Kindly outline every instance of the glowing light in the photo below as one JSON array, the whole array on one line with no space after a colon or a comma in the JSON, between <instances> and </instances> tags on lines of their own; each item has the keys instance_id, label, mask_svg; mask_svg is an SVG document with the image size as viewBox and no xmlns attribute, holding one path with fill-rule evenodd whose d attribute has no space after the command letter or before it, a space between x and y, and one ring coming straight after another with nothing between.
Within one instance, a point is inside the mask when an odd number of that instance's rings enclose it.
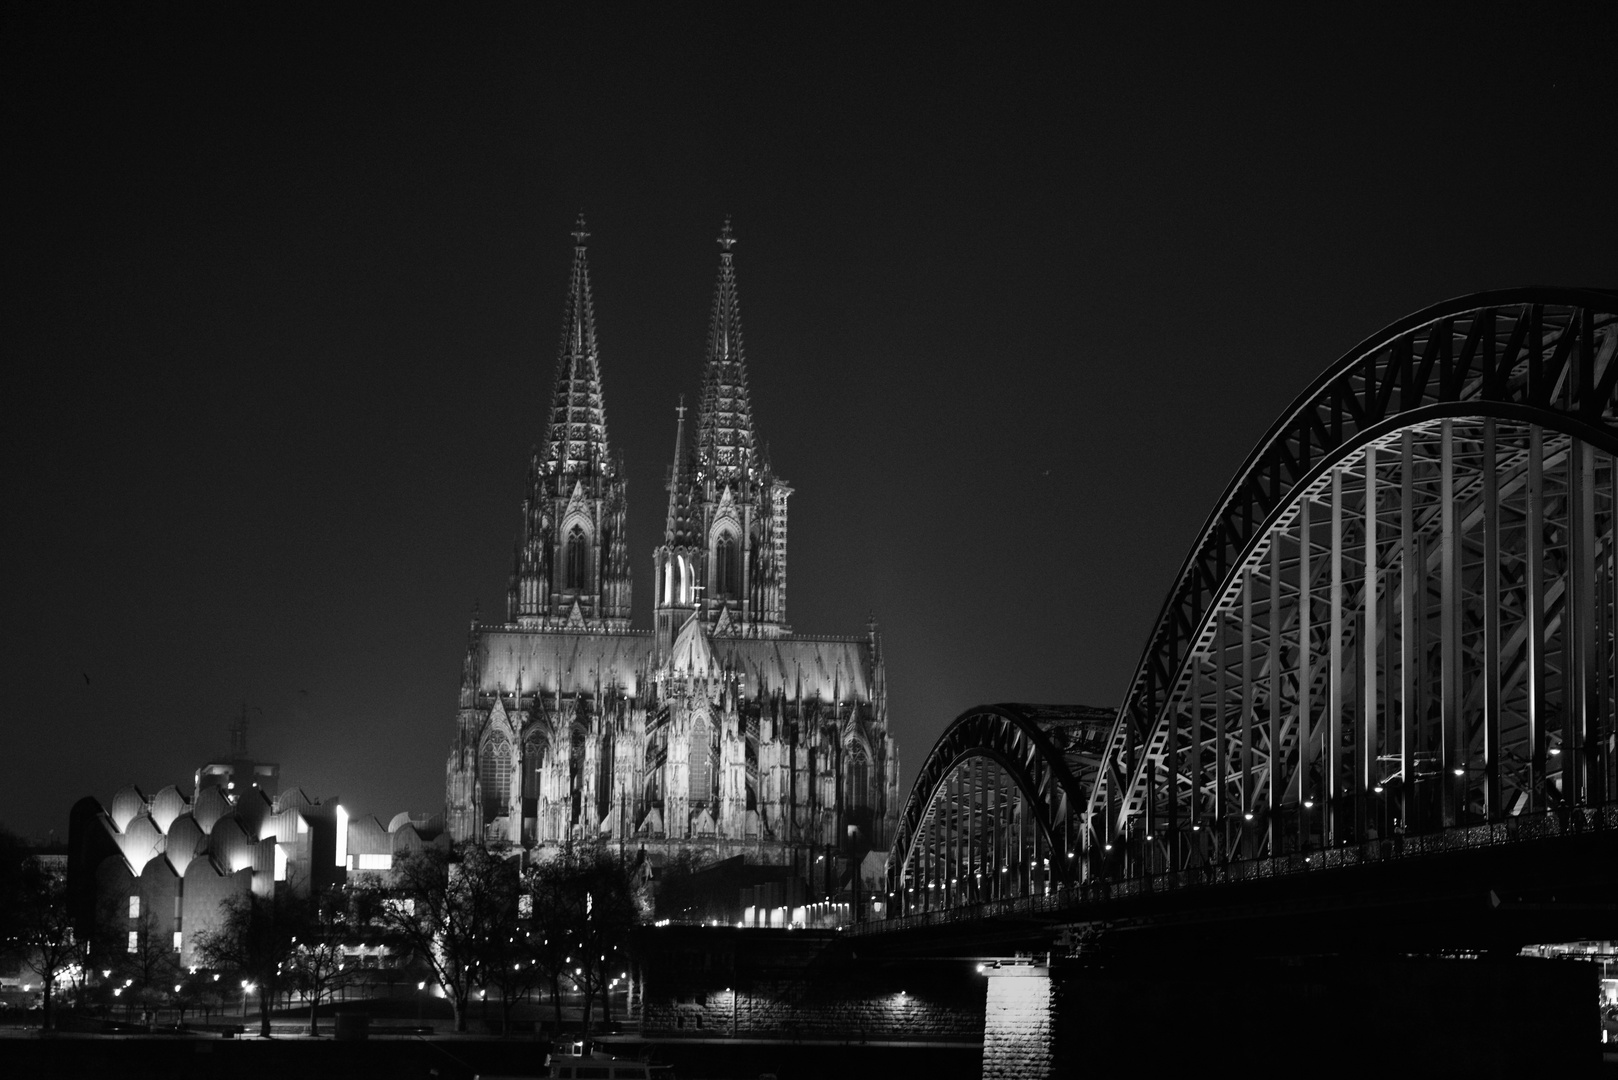
<instances>
[{"instance_id":1,"label":"glowing light","mask_svg":"<svg viewBox=\"0 0 1618 1080\"><path fill-rule=\"evenodd\" d=\"M347 867L349 814L339 802L336 807L336 842L335 865L339 867Z\"/></svg>"}]
</instances>

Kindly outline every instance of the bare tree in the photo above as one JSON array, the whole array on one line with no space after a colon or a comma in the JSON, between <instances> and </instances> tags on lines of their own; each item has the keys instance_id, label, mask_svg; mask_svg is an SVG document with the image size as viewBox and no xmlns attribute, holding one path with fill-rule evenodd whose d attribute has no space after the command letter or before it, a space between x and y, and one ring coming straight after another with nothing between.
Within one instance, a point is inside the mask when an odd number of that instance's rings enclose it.
<instances>
[{"instance_id":1,"label":"bare tree","mask_svg":"<svg viewBox=\"0 0 1618 1080\"><path fill-rule=\"evenodd\" d=\"M11 945L25 966L41 979L43 994L43 1028L49 1030L53 1025L54 989L57 976L84 960L82 944L76 936L69 912L65 870L58 865L42 863L37 857L24 858L17 878L13 912L17 924Z\"/></svg>"},{"instance_id":2,"label":"bare tree","mask_svg":"<svg viewBox=\"0 0 1618 1080\"><path fill-rule=\"evenodd\" d=\"M610 1023L610 992L621 965L625 963L630 931L639 915L631 876L617 854L598 845L579 845L539 866L530 875L528 884L533 900L535 921L542 934L538 955L549 967L554 996L563 978L576 987L584 997L583 1035L589 1037L596 1000L600 999L605 1020Z\"/></svg>"},{"instance_id":3,"label":"bare tree","mask_svg":"<svg viewBox=\"0 0 1618 1080\"><path fill-rule=\"evenodd\" d=\"M196 953L206 967L224 970L259 989L260 1034L268 1038L274 999L295 982L295 966L293 962L299 936L307 936L314 921L309 900L295 896L290 889L279 889L267 898L250 893L240 894L227 901L217 928L201 936Z\"/></svg>"},{"instance_id":4,"label":"bare tree","mask_svg":"<svg viewBox=\"0 0 1618 1080\"><path fill-rule=\"evenodd\" d=\"M119 955L113 970L125 977L127 983L118 996L129 995L124 998L129 1009L137 1002L147 1011L152 1011L165 1000L180 971L178 956L174 949L172 934L149 909L143 907L125 951Z\"/></svg>"},{"instance_id":5,"label":"bare tree","mask_svg":"<svg viewBox=\"0 0 1618 1080\"><path fill-rule=\"evenodd\" d=\"M426 963L453 1009L456 1031L467 1030L467 1005L473 989L484 982L483 963L492 956L492 945L513 935L516 924L518 878L515 863L475 844L463 844L450 851L434 847L404 857L396 864L391 885L373 888L368 908L370 918L383 927L398 944Z\"/></svg>"},{"instance_id":6,"label":"bare tree","mask_svg":"<svg viewBox=\"0 0 1618 1080\"><path fill-rule=\"evenodd\" d=\"M318 1007L323 1000L331 1000L353 975L353 970L346 965L343 945L350 935L353 923L348 894L344 889L332 888L313 899L302 932L296 937L290 963L293 984L305 997L310 1007L309 1035L319 1036Z\"/></svg>"}]
</instances>

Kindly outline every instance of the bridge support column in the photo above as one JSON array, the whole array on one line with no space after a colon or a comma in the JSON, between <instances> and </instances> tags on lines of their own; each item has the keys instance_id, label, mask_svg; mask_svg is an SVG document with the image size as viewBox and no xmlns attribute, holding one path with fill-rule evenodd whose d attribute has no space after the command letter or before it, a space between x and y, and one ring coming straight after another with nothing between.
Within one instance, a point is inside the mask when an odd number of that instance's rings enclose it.
<instances>
[{"instance_id":1,"label":"bridge support column","mask_svg":"<svg viewBox=\"0 0 1618 1080\"><path fill-rule=\"evenodd\" d=\"M985 1011L982 1069L982 1080L1055 1077L1052 979L1048 967L1025 964L989 968Z\"/></svg>"}]
</instances>

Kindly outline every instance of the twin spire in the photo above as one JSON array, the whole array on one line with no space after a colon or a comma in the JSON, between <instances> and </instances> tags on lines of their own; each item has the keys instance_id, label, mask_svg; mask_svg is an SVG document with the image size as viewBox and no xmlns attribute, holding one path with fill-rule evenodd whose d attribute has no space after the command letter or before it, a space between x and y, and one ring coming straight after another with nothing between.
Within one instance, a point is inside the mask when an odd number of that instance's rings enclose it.
<instances>
[{"instance_id":1,"label":"twin spire","mask_svg":"<svg viewBox=\"0 0 1618 1080\"><path fill-rule=\"evenodd\" d=\"M613 466L609 453L596 331L585 241L589 235L581 212L572 235L575 241L573 264L564 315L557 371L544 442L538 455L539 472L548 474L612 476Z\"/></svg>"},{"instance_id":2,"label":"twin spire","mask_svg":"<svg viewBox=\"0 0 1618 1080\"><path fill-rule=\"evenodd\" d=\"M576 246L564 314L557 371L544 440L536 458L541 475L613 475L614 467L609 451L595 319L585 240L590 236L581 213L572 234ZM740 308L732 249L737 244L728 215L717 241L721 248L719 272L711 311L703 383L696 416L695 464L705 478L724 484L744 477L756 480L759 462L744 355ZM682 403L676 453L676 471L685 469L684 408Z\"/></svg>"},{"instance_id":3,"label":"twin spire","mask_svg":"<svg viewBox=\"0 0 1618 1080\"><path fill-rule=\"evenodd\" d=\"M699 409L697 456L706 477L724 484L742 477L755 478L757 459L756 443L744 357L740 309L732 251L735 241L728 215L718 239L721 250L719 274L711 311L706 363Z\"/></svg>"}]
</instances>

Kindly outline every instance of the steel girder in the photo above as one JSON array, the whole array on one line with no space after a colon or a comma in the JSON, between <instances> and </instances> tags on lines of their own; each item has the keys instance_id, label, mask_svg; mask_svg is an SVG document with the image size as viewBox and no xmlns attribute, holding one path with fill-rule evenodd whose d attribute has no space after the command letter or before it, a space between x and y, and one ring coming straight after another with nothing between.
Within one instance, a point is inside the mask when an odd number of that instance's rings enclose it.
<instances>
[{"instance_id":1,"label":"steel girder","mask_svg":"<svg viewBox=\"0 0 1618 1080\"><path fill-rule=\"evenodd\" d=\"M1100 752L1113 718L1111 711L1077 706L998 704L967 710L947 728L924 761L901 817L888 865L889 895L904 911L1016 895L1074 879L1079 817L1100 762Z\"/></svg>"},{"instance_id":2,"label":"steel girder","mask_svg":"<svg viewBox=\"0 0 1618 1080\"><path fill-rule=\"evenodd\" d=\"M1614 455L1618 453L1618 291L1537 289L1463 297L1402 320L1345 355L1290 407L1252 454L1223 496L1178 576L1109 735L1098 777L1089 790L1083 829L1087 876L1130 876L1213 860L1455 826L1548 807L1614 799Z\"/></svg>"}]
</instances>

